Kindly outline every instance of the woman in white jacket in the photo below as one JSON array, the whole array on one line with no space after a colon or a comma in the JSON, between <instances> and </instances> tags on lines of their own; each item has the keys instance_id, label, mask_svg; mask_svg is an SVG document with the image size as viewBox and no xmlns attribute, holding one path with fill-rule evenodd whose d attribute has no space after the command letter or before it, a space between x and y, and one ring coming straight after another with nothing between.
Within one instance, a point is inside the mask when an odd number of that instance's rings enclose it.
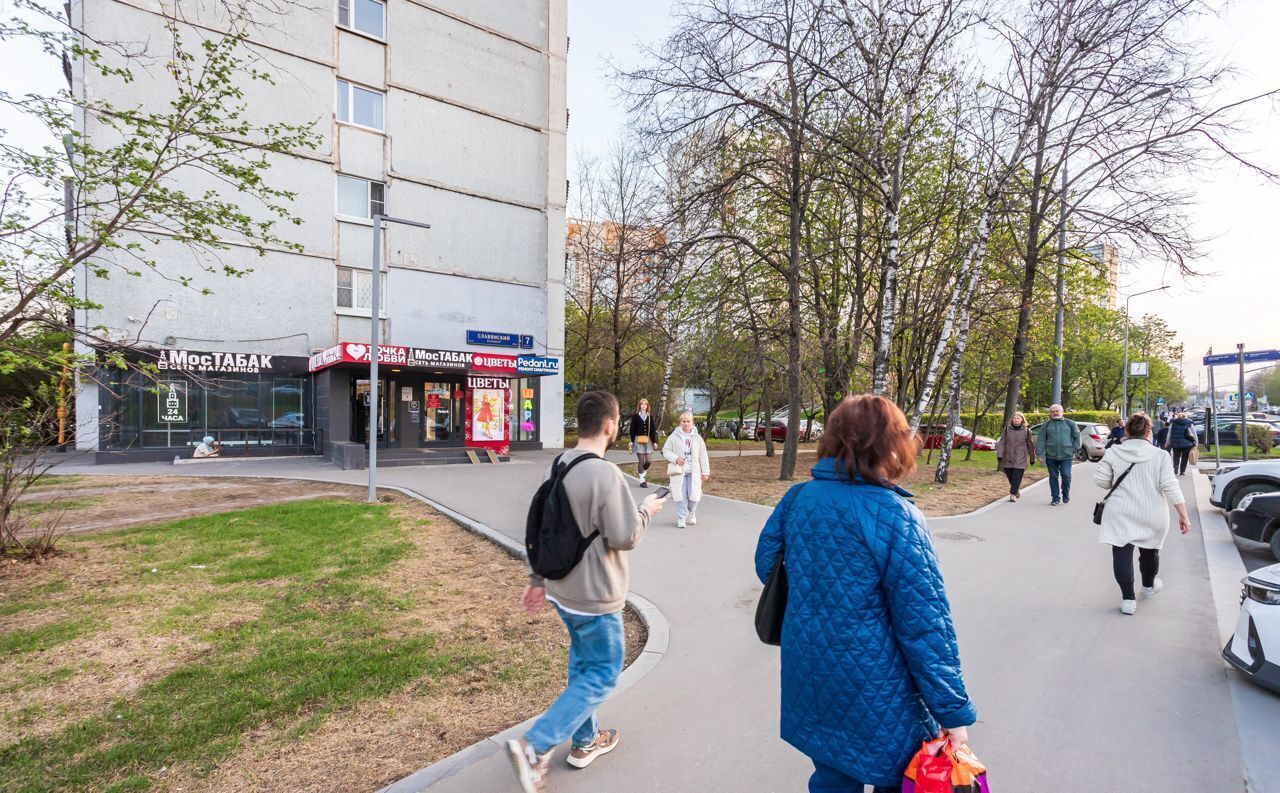
<instances>
[{"instance_id":1,"label":"woman in white jacket","mask_svg":"<svg viewBox=\"0 0 1280 793\"><path fill-rule=\"evenodd\" d=\"M696 430L691 412L686 411L680 415L679 425L668 437L663 449L663 456L668 462L667 472L670 477L670 488L677 505L677 528L684 528L688 525L696 525L696 506L702 495L702 483L710 477L709 458L705 443Z\"/></svg>"},{"instance_id":2,"label":"woman in white jacket","mask_svg":"<svg viewBox=\"0 0 1280 793\"><path fill-rule=\"evenodd\" d=\"M1162 590L1163 584L1159 576L1159 552L1169 531L1169 512L1166 503L1174 506L1179 516L1179 527L1182 534L1187 534L1191 527L1183 495L1168 454L1152 445L1152 422L1144 413L1135 413L1127 420L1125 442L1107 449L1095 472L1095 482L1099 488L1109 489L1120 482L1106 502L1099 541L1112 546L1114 575L1122 593L1121 612L1128 615L1136 613L1137 598L1134 589L1133 550L1138 547L1143 597L1152 597Z\"/></svg>"}]
</instances>

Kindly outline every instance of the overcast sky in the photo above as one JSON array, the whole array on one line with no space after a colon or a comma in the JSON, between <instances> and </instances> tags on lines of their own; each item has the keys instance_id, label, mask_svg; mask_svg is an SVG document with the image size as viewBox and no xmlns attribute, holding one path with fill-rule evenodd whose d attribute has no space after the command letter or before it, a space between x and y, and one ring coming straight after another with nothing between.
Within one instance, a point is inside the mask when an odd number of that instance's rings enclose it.
<instances>
[{"instance_id":1,"label":"overcast sky","mask_svg":"<svg viewBox=\"0 0 1280 793\"><path fill-rule=\"evenodd\" d=\"M1133 314L1156 313L1168 320L1186 346L1185 379L1193 387L1204 370L1198 361L1211 345L1216 352L1234 351L1239 341L1251 349L1280 348L1280 260L1275 232L1280 229L1280 188L1264 186L1260 180L1237 167L1225 165L1215 170L1212 181L1194 183L1201 200L1192 218L1197 234L1210 238L1198 267L1212 276L1184 282L1174 269L1158 261L1125 263L1120 286L1121 297L1168 283L1169 291L1133 298ZM672 28L669 0L636 3L631 0L569 0L570 54L568 72L568 95L572 118L569 133L570 160L583 153L602 153L625 125L625 114L615 101L604 67L609 59L631 66L640 58L639 43L657 44ZM1218 58L1241 69L1240 80L1225 89L1234 98L1280 87L1280 0L1235 0L1219 18L1196 32L1216 49ZM1259 107L1252 114L1249 133L1236 140L1237 146L1272 168L1280 171L1280 117L1273 106ZM1217 373L1220 382L1230 373L1223 368Z\"/></svg>"}]
</instances>

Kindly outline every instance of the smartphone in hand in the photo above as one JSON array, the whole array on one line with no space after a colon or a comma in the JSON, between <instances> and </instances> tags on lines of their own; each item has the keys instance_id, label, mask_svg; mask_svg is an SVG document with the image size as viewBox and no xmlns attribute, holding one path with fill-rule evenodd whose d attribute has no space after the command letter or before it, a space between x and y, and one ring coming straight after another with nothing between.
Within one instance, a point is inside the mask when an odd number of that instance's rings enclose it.
<instances>
[{"instance_id":1,"label":"smartphone in hand","mask_svg":"<svg viewBox=\"0 0 1280 793\"><path fill-rule=\"evenodd\" d=\"M654 491L653 495L660 500L669 498L671 494L671 490L667 487L660 486Z\"/></svg>"}]
</instances>

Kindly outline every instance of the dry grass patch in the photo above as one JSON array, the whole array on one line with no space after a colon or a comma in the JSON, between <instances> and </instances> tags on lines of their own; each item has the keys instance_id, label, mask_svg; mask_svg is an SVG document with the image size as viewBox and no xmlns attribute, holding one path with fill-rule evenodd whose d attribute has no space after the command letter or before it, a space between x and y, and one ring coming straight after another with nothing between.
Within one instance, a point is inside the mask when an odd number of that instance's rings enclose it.
<instances>
[{"instance_id":1,"label":"dry grass patch","mask_svg":"<svg viewBox=\"0 0 1280 793\"><path fill-rule=\"evenodd\" d=\"M0 636L13 637L0 657L0 788L7 791L122 790L372 790L541 711L562 689L566 646L563 628L550 610L530 619L518 608L524 565L417 502L397 496L377 505L329 498L209 515L210 503L184 503L200 517L70 539L67 554L40 565L9 565L0 571ZM265 485L296 498L331 487L313 484L248 482L260 492ZM639 652L644 632L628 619L629 657ZM187 499L226 495L227 488L187 488ZM135 491L168 500L173 489ZM136 508L144 514L156 506L143 500ZM68 484L101 487L100 479Z\"/></svg>"},{"instance_id":2,"label":"dry grass patch","mask_svg":"<svg viewBox=\"0 0 1280 793\"><path fill-rule=\"evenodd\" d=\"M996 469L992 453L977 452L970 461L964 461L961 453L952 465L947 486L933 484L934 469L921 456L918 469L901 484L915 495L915 502L927 516L940 516L960 514L974 510L1008 494L1008 482ZM711 460L712 477L703 487L704 493L769 506L775 505L790 487L808 478L808 471L817 460L816 455L802 451L798 459L796 480L785 482L778 479L781 455L771 458L762 456L716 457ZM1046 476L1044 467L1028 468L1023 486Z\"/></svg>"}]
</instances>

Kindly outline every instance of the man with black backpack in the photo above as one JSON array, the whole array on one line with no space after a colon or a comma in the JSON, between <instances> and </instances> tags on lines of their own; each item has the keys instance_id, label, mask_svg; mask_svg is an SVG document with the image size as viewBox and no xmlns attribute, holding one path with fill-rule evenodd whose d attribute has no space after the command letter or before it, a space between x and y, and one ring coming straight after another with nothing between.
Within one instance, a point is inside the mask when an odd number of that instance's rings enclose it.
<instances>
[{"instance_id":1,"label":"man with black backpack","mask_svg":"<svg viewBox=\"0 0 1280 793\"><path fill-rule=\"evenodd\" d=\"M581 769L618 746L619 731L599 729L595 711L614 688L626 657L622 615L629 584L627 552L637 547L652 517L661 510L663 500L653 493L637 505L618 467L602 459L619 432L620 416L618 400L606 391L590 391L581 396L577 408L579 443L556 459L531 504L525 537L531 576L522 599L526 612L535 613L550 600L569 631L568 683L564 692L521 738L509 741L507 747L523 793L543 793L554 747L572 737L572 748L566 762Z\"/></svg>"}]
</instances>

